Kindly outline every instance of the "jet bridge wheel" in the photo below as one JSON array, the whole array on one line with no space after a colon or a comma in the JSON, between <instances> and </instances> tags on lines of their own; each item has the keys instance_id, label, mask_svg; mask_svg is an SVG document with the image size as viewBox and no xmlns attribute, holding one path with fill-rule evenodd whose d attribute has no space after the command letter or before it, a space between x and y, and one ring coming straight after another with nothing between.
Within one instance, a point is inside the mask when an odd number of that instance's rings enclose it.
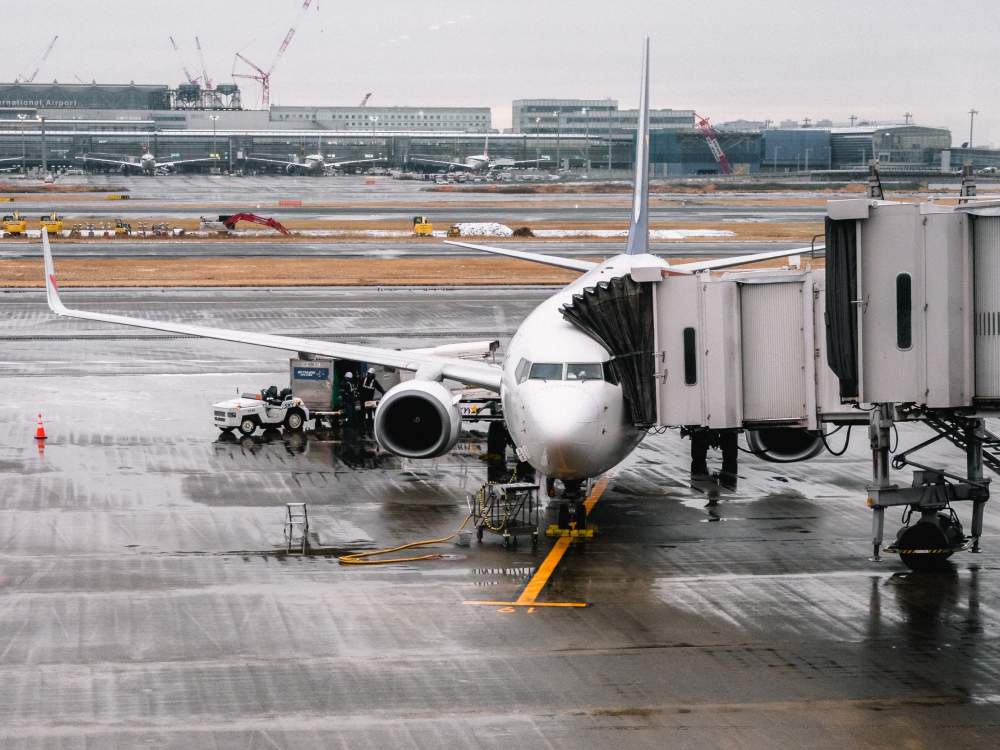
<instances>
[{"instance_id":1,"label":"jet bridge wheel","mask_svg":"<svg viewBox=\"0 0 1000 750\"><path fill-rule=\"evenodd\" d=\"M952 542L939 524L932 521L921 521L901 531L896 545L899 550L931 550L927 552L900 552L900 558L904 565L915 572L935 572L947 569L950 565L946 562L952 555Z\"/></svg>"}]
</instances>

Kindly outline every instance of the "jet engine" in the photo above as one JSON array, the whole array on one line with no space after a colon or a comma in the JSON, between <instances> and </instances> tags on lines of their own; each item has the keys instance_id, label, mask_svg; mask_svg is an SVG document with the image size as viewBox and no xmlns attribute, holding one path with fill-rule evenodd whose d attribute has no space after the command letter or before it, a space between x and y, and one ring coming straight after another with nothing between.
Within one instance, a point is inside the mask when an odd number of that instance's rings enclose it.
<instances>
[{"instance_id":1,"label":"jet engine","mask_svg":"<svg viewBox=\"0 0 1000 750\"><path fill-rule=\"evenodd\" d=\"M458 440L461 424L461 414L456 405L457 399L451 391L439 382L422 380L410 380L391 388L381 400L375 415L375 438L382 447L393 454L408 458L432 458L440 456L451 450Z\"/></svg>"},{"instance_id":2,"label":"jet engine","mask_svg":"<svg viewBox=\"0 0 1000 750\"><path fill-rule=\"evenodd\" d=\"M817 455L825 446L819 434L801 428L785 427L763 429L746 431L747 442L752 453L768 461L786 463L807 460Z\"/></svg>"},{"instance_id":3,"label":"jet engine","mask_svg":"<svg viewBox=\"0 0 1000 750\"><path fill-rule=\"evenodd\" d=\"M288 164L285 168L286 172L289 174L295 174L296 170L296 168L294 164Z\"/></svg>"}]
</instances>

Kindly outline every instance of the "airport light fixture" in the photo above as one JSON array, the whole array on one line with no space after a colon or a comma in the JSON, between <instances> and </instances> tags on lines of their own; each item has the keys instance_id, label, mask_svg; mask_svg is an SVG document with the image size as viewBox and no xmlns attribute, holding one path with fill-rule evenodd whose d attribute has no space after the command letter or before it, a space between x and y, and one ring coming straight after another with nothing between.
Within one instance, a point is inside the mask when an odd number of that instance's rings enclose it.
<instances>
[{"instance_id":1,"label":"airport light fixture","mask_svg":"<svg viewBox=\"0 0 1000 750\"><path fill-rule=\"evenodd\" d=\"M45 142L45 119L41 116L37 116L36 118L41 124L41 167L43 174L47 172L47 164Z\"/></svg>"},{"instance_id":2,"label":"airport light fixture","mask_svg":"<svg viewBox=\"0 0 1000 750\"><path fill-rule=\"evenodd\" d=\"M26 119L27 115L23 114L18 114L17 117L21 121L22 143L22 175L26 175L26 146L24 120Z\"/></svg>"},{"instance_id":3,"label":"airport light fixture","mask_svg":"<svg viewBox=\"0 0 1000 750\"><path fill-rule=\"evenodd\" d=\"M586 173L589 177L590 170L589 147L589 114L587 108L583 108L583 112L585 117L585 165Z\"/></svg>"},{"instance_id":4,"label":"airport light fixture","mask_svg":"<svg viewBox=\"0 0 1000 750\"><path fill-rule=\"evenodd\" d=\"M218 158L218 154L216 142L216 123L219 117L218 115L213 115L209 117L213 123L213 138L212 157L217 160Z\"/></svg>"},{"instance_id":5,"label":"airport light fixture","mask_svg":"<svg viewBox=\"0 0 1000 750\"><path fill-rule=\"evenodd\" d=\"M970 133L968 145L970 149L973 147L973 132L974 118L979 112L973 108L969 110L970 118Z\"/></svg>"}]
</instances>

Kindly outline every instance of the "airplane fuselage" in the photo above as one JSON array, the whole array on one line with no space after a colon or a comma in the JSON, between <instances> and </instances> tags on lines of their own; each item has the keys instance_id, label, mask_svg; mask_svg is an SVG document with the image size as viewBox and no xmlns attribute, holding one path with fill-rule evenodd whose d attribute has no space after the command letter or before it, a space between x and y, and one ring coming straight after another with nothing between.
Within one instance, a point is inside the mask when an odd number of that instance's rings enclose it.
<instances>
[{"instance_id":1,"label":"airplane fuselage","mask_svg":"<svg viewBox=\"0 0 1000 750\"><path fill-rule=\"evenodd\" d=\"M584 479L597 476L618 464L635 449L646 433L632 426L621 386L604 378L603 367L611 357L602 345L563 318L559 307L572 300L573 295L602 281L627 274L636 260L642 258L647 265L651 256L619 255L602 263L544 302L525 319L509 344L504 362L501 395L506 423L514 444L527 453L529 463L544 475L564 480Z\"/></svg>"}]
</instances>

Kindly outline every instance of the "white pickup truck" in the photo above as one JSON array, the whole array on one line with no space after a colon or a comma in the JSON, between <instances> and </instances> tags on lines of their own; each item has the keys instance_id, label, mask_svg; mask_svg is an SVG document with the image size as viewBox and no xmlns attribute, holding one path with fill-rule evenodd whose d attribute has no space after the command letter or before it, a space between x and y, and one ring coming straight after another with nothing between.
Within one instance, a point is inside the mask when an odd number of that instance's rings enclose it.
<instances>
[{"instance_id":1,"label":"white pickup truck","mask_svg":"<svg viewBox=\"0 0 1000 750\"><path fill-rule=\"evenodd\" d=\"M310 419L309 410L301 400L293 396L290 389L284 389L279 393L274 385L258 394L244 393L238 398L213 404L214 424L223 431L228 432L238 428L244 435L251 435L259 428L284 426L287 430L299 430Z\"/></svg>"}]
</instances>

